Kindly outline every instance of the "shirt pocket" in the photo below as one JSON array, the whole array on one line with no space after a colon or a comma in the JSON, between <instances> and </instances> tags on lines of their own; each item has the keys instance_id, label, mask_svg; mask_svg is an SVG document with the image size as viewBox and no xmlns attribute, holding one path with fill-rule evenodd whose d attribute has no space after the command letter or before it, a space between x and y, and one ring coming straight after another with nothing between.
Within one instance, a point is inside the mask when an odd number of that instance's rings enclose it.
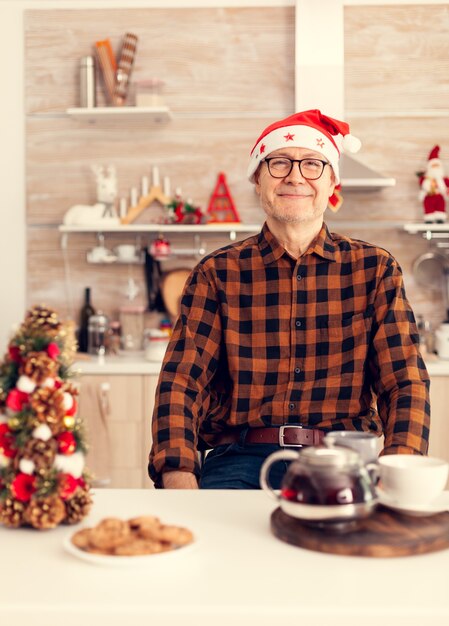
<instances>
[{"instance_id":1,"label":"shirt pocket","mask_svg":"<svg viewBox=\"0 0 449 626\"><path fill-rule=\"evenodd\" d=\"M373 315L373 311L370 307L364 312L342 317L329 316L328 320L319 327L317 352L318 356L318 363L321 373L324 377L351 375L354 384L362 383L368 352Z\"/></svg>"}]
</instances>

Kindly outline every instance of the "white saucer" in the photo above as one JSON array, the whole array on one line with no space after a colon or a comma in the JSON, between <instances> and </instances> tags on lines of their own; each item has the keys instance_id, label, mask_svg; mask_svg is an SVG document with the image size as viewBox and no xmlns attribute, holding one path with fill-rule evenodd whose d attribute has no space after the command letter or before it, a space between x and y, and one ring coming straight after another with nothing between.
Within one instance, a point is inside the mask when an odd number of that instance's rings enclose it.
<instances>
[{"instance_id":1,"label":"white saucer","mask_svg":"<svg viewBox=\"0 0 449 626\"><path fill-rule=\"evenodd\" d=\"M449 491L444 491L435 499L431 502L426 504L403 504L393 499L380 488L378 486L377 492L379 503L389 508L398 512L412 516L427 516L437 514L442 512L449 511Z\"/></svg>"}]
</instances>

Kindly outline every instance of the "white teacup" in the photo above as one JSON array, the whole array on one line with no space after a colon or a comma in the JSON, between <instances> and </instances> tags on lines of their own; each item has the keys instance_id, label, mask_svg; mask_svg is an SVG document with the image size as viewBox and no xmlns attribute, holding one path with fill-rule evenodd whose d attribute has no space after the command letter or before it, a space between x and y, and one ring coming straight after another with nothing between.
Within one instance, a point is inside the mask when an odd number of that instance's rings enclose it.
<instances>
[{"instance_id":1,"label":"white teacup","mask_svg":"<svg viewBox=\"0 0 449 626\"><path fill-rule=\"evenodd\" d=\"M360 454L362 461L365 465L376 462L379 450L379 437L373 433L357 431L333 431L326 434L324 438L325 445L329 446L336 445L350 448L356 451Z\"/></svg>"},{"instance_id":2,"label":"white teacup","mask_svg":"<svg viewBox=\"0 0 449 626\"><path fill-rule=\"evenodd\" d=\"M129 244L116 245L115 249L116 253L121 260L134 260L136 256L136 246Z\"/></svg>"},{"instance_id":3,"label":"white teacup","mask_svg":"<svg viewBox=\"0 0 449 626\"><path fill-rule=\"evenodd\" d=\"M381 457L378 462L379 466L380 487L388 498L404 506L425 505L433 501L445 488L448 475L449 465L446 461L439 458L414 455L402 455L398 454Z\"/></svg>"}]
</instances>

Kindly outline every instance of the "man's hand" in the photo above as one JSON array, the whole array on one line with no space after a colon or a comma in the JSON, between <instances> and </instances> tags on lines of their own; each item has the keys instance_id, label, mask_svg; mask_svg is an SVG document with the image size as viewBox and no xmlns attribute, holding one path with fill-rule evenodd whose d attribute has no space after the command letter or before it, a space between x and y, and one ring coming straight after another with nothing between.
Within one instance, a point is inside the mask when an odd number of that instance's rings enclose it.
<instances>
[{"instance_id":1,"label":"man's hand","mask_svg":"<svg viewBox=\"0 0 449 626\"><path fill-rule=\"evenodd\" d=\"M179 471L171 471L163 473L162 479L163 487L167 489L198 489L198 483L196 478L194 474L189 472Z\"/></svg>"}]
</instances>

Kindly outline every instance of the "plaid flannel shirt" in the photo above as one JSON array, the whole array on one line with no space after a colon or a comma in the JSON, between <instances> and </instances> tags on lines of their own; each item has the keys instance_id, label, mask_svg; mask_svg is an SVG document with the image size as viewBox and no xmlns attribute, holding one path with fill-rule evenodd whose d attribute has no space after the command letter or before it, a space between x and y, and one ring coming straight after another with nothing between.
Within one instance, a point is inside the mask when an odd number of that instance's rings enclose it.
<instances>
[{"instance_id":1,"label":"plaid flannel shirt","mask_svg":"<svg viewBox=\"0 0 449 626\"><path fill-rule=\"evenodd\" d=\"M260 234L218 250L205 257L192 272L184 289L179 316L164 359L159 379L152 425L153 441L149 462L149 475L159 485L162 471L178 470L199 473L197 448L202 442L213 446L215 434L231 429L296 424L325 430L350 429L369 431L385 436L384 453L426 454L430 424L429 378L418 348L418 334L413 313L405 295L401 269L395 259L385 250L365 242L329 232L325 224L307 252L294 260L278 242L265 224Z\"/></svg>"}]
</instances>

